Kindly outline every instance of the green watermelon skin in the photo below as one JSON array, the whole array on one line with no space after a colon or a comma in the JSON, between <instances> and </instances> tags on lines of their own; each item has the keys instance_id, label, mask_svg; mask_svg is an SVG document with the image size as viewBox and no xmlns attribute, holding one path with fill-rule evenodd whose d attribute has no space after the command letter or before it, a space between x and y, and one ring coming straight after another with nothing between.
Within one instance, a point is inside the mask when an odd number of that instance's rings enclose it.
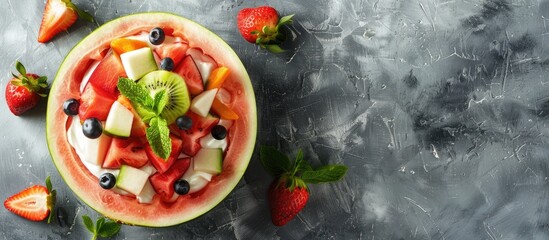
<instances>
[{"instance_id":1,"label":"green watermelon skin","mask_svg":"<svg viewBox=\"0 0 549 240\"><path fill-rule=\"evenodd\" d=\"M47 142L52 159L62 178L74 193L89 206L107 217L129 225L160 227L172 226L186 222L202 215L220 203L234 188L242 177L248 165L254 149L257 129L257 117L254 92L247 72L235 52L218 36L200 25L180 16L168 13L155 12L134 14L113 20L103 25L82 40L71 50L62 63L52 84L47 106L46 127ZM63 113L62 103L69 98L80 98L79 87L85 72L92 63L103 58L108 51L111 40L149 30L155 27L161 27L173 32L173 35L181 37L188 42L189 46L201 48L205 53L213 57L219 65L227 66L231 70L231 74L223 86L232 94L232 108L241 117L232 125L229 137L231 144L225 155L222 173L214 177L210 183L200 192L180 197L171 205L163 204L159 196L155 196L152 204L140 204L133 198L102 189L97 182L97 178L88 171L67 141L66 130L71 119Z\"/></svg>"}]
</instances>

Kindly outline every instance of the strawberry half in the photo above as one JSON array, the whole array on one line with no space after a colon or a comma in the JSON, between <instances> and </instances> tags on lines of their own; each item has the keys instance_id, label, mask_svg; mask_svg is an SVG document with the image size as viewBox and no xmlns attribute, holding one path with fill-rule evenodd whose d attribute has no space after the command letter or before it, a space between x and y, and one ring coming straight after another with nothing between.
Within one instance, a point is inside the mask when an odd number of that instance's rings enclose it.
<instances>
[{"instance_id":1,"label":"strawberry half","mask_svg":"<svg viewBox=\"0 0 549 240\"><path fill-rule=\"evenodd\" d=\"M309 190L306 183L324 183L338 181L345 175L348 167L341 165L328 165L313 169L311 165L303 159L303 152L299 151L294 161L290 161L288 157L274 148L270 147L261 146L260 153L260 158L263 165L276 179L271 184L268 193L272 223L276 226L283 226L291 220L305 207L309 197Z\"/></svg>"},{"instance_id":2,"label":"strawberry half","mask_svg":"<svg viewBox=\"0 0 549 240\"><path fill-rule=\"evenodd\" d=\"M43 43L47 42L60 32L66 30L75 23L79 16L91 22L94 22L93 17L89 14L80 10L69 0L48 0L46 3L39 32L38 38L38 42Z\"/></svg>"},{"instance_id":3,"label":"strawberry half","mask_svg":"<svg viewBox=\"0 0 549 240\"><path fill-rule=\"evenodd\" d=\"M279 19L278 12L273 8L269 6L262 6L255 8L247 8L240 10L237 16L237 25L240 32L244 39L250 43L254 43L274 53L284 52L279 45L285 40L285 36L279 31L281 26L291 24L293 15L285 16Z\"/></svg>"},{"instance_id":4,"label":"strawberry half","mask_svg":"<svg viewBox=\"0 0 549 240\"><path fill-rule=\"evenodd\" d=\"M6 86L5 96L7 104L10 110L14 115L18 116L31 109L37 105L41 97L45 97L44 89L48 88L47 77L43 76L41 77L35 74L27 73L25 67L20 62L16 62L16 68L20 75L12 74L14 78L10 80Z\"/></svg>"},{"instance_id":5,"label":"strawberry half","mask_svg":"<svg viewBox=\"0 0 549 240\"><path fill-rule=\"evenodd\" d=\"M56 195L56 191L52 189L49 177L46 180L47 187L36 185L28 188L10 197L3 202L6 209L22 217L32 221L41 221L45 219L49 216L48 223L51 221L53 214L50 214L54 207Z\"/></svg>"}]
</instances>

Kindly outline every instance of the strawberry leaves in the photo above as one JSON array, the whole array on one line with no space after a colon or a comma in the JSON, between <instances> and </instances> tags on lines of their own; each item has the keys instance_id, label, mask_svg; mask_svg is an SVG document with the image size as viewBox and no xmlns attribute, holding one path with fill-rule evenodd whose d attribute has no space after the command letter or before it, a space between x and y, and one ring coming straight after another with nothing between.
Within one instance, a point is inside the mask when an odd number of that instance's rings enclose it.
<instances>
[{"instance_id":1,"label":"strawberry leaves","mask_svg":"<svg viewBox=\"0 0 549 240\"><path fill-rule=\"evenodd\" d=\"M22 86L26 88L30 91L42 97L46 97L48 95L44 93L41 91L49 87L46 76L41 76L35 77L36 75L27 73L26 69L23 64L17 61L15 65L16 70L18 71L19 75L12 73L13 79L9 82L16 86Z\"/></svg>"},{"instance_id":2,"label":"strawberry leaves","mask_svg":"<svg viewBox=\"0 0 549 240\"><path fill-rule=\"evenodd\" d=\"M56 190L54 190L51 183L50 177L49 175L46 179L46 187L49 194L47 198L47 207L50 211L47 221L48 225L54 217L54 209L56 201Z\"/></svg>"},{"instance_id":3,"label":"strawberry leaves","mask_svg":"<svg viewBox=\"0 0 549 240\"><path fill-rule=\"evenodd\" d=\"M280 182L286 182L287 186L291 190L297 186L306 187L305 183L311 183L313 184L335 182L343 178L348 169L346 166L337 164L322 166L315 169L305 160L303 152L299 150L294 161L292 161L284 154L273 147L265 146L261 146L260 151L260 159L264 167L269 173L275 177L280 178Z\"/></svg>"}]
</instances>

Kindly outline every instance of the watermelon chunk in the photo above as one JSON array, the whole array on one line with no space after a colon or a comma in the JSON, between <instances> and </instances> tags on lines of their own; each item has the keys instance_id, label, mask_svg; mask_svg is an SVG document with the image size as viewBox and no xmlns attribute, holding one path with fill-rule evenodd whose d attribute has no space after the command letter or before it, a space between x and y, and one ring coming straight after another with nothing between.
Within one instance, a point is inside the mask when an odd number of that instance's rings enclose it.
<instances>
[{"instance_id":1,"label":"watermelon chunk","mask_svg":"<svg viewBox=\"0 0 549 240\"><path fill-rule=\"evenodd\" d=\"M115 100L115 99L110 96L105 94L105 92L98 90L94 87L92 85L88 84L85 88L81 96L80 102L79 113L79 117L81 121L89 118L94 117L101 121L105 121L109 113L111 107Z\"/></svg>"},{"instance_id":2,"label":"watermelon chunk","mask_svg":"<svg viewBox=\"0 0 549 240\"><path fill-rule=\"evenodd\" d=\"M218 123L220 119L209 115L205 117L202 117L191 111L189 111L185 114L192 119L192 127L187 130L181 130L174 125L171 126L172 130L178 131L183 142L183 145L181 151L185 154L189 156L194 156L198 151L201 147L199 139L210 133L211 129Z\"/></svg>"},{"instance_id":3,"label":"watermelon chunk","mask_svg":"<svg viewBox=\"0 0 549 240\"><path fill-rule=\"evenodd\" d=\"M176 158L180 155L183 142L181 139L176 136L172 134L170 137L172 145L171 153L169 157L165 160L157 156L153 151L150 145L146 143L146 153L153 166L159 171L157 172L163 173L167 171L174 163Z\"/></svg>"},{"instance_id":4,"label":"watermelon chunk","mask_svg":"<svg viewBox=\"0 0 549 240\"><path fill-rule=\"evenodd\" d=\"M104 92L106 96L115 99L120 94L117 88L118 78L121 77L127 77L124 68L118 55L114 53L111 53L106 56L99 64L91 75L88 83L94 86L96 90Z\"/></svg>"},{"instance_id":5,"label":"watermelon chunk","mask_svg":"<svg viewBox=\"0 0 549 240\"><path fill-rule=\"evenodd\" d=\"M176 160L171 168L163 173L156 173L149 178L150 181L157 194L159 194L165 202L169 202L174 194L174 182L181 178L188 169L191 163L191 158L184 158Z\"/></svg>"},{"instance_id":6,"label":"watermelon chunk","mask_svg":"<svg viewBox=\"0 0 549 240\"><path fill-rule=\"evenodd\" d=\"M165 43L161 45L154 50L157 55L162 59L168 57L169 57L173 60L174 64L176 67L183 58L188 48L188 44L181 42L175 42L173 43Z\"/></svg>"},{"instance_id":7,"label":"watermelon chunk","mask_svg":"<svg viewBox=\"0 0 549 240\"><path fill-rule=\"evenodd\" d=\"M131 138L126 139L122 138L113 138L111 145L107 153L104 161L102 167L105 168L120 168L123 164L131 166L137 168L143 167L149 161L145 148L146 144L142 143L139 139Z\"/></svg>"},{"instance_id":8,"label":"watermelon chunk","mask_svg":"<svg viewBox=\"0 0 549 240\"><path fill-rule=\"evenodd\" d=\"M204 89L202 78L199 70L193 59L191 55L186 55L182 61L174 70L175 73L177 73L184 78L185 81L190 94L193 96L200 94Z\"/></svg>"}]
</instances>

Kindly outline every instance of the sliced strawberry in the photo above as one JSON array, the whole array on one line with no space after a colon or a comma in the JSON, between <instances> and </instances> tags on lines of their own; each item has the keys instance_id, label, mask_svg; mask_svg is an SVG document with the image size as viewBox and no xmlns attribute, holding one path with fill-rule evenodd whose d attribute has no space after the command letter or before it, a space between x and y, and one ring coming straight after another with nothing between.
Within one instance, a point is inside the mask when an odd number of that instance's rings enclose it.
<instances>
[{"instance_id":1,"label":"sliced strawberry","mask_svg":"<svg viewBox=\"0 0 549 240\"><path fill-rule=\"evenodd\" d=\"M176 67L183 58L188 48L188 44L181 42L176 42L174 43L164 43L154 50L155 52L159 57L161 59L168 57L169 57L173 60L174 64Z\"/></svg>"},{"instance_id":2,"label":"sliced strawberry","mask_svg":"<svg viewBox=\"0 0 549 240\"><path fill-rule=\"evenodd\" d=\"M111 97L107 95L102 91L97 91L92 85L88 84L85 88L81 96L80 102L79 113L79 117L81 121L92 117L96 118L101 121L106 121L110 108L116 99Z\"/></svg>"},{"instance_id":3,"label":"sliced strawberry","mask_svg":"<svg viewBox=\"0 0 549 240\"><path fill-rule=\"evenodd\" d=\"M190 94L193 96L197 95L204 91L204 87L201 75L199 70L193 59L190 55L186 55L183 59L181 63L175 68L174 72L177 73L183 77L185 81Z\"/></svg>"},{"instance_id":4,"label":"sliced strawberry","mask_svg":"<svg viewBox=\"0 0 549 240\"><path fill-rule=\"evenodd\" d=\"M56 191L52 189L49 177L46 180L46 187L38 185L30 187L8 198L3 202L6 209L20 216L32 221L41 221L45 219L49 216L48 223L50 222L51 218L50 212L52 211L55 204L56 195Z\"/></svg>"},{"instance_id":5,"label":"sliced strawberry","mask_svg":"<svg viewBox=\"0 0 549 240\"><path fill-rule=\"evenodd\" d=\"M139 139L133 138L124 139L122 138L113 138L112 142L107 153L104 161L102 167L105 168L120 168L121 165L124 164L137 168L144 166L149 160L146 151L145 143L142 143Z\"/></svg>"},{"instance_id":6,"label":"sliced strawberry","mask_svg":"<svg viewBox=\"0 0 549 240\"><path fill-rule=\"evenodd\" d=\"M163 200L167 201L173 197L174 193L174 182L181 178L188 169L191 162L190 158L184 158L182 159L175 160L174 164L168 170L163 173L156 173L150 177L151 184L157 193L160 194Z\"/></svg>"},{"instance_id":7,"label":"sliced strawberry","mask_svg":"<svg viewBox=\"0 0 549 240\"><path fill-rule=\"evenodd\" d=\"M60 32L65 30L75 23L79 16L89 21L94 22L93 17L87 13L79 10L70 0L48 0L46 3L43 15L38 37L38 41L42 43L47 42Z\"/></svg>"},{"instance_id":8,"label":"sliced strawberry","mask_svg":"<svg viewBox=\"0 0 549 240\"><path fill-rule=\"evenodd\" d=\"M104 92L104 96L105 95L113 99L117 98L119 94L117 87L119 77L127 77L125 70L118 55L114 53L109 54L103 59L101 61L90 77L88 84L90 84L94 86L96 90L100 90Z\"/></svg>"},{"instance_id":9,"label":"sliced strawberry","mask_svg":"<svg viewBox=\"0 0 549 240\"><path fill-rule=\"evenodd\" d=\"M172 143L172 147L170 156L166 160L159 157L154 153L150 145L146 143L146 152L149 159L151 163L158 171L158 172L163 173L167 171L174 163L176 158L180 155L183 142L181 139L174 135L170 135L171 143Z\"/></svg>"}]
</instances>

